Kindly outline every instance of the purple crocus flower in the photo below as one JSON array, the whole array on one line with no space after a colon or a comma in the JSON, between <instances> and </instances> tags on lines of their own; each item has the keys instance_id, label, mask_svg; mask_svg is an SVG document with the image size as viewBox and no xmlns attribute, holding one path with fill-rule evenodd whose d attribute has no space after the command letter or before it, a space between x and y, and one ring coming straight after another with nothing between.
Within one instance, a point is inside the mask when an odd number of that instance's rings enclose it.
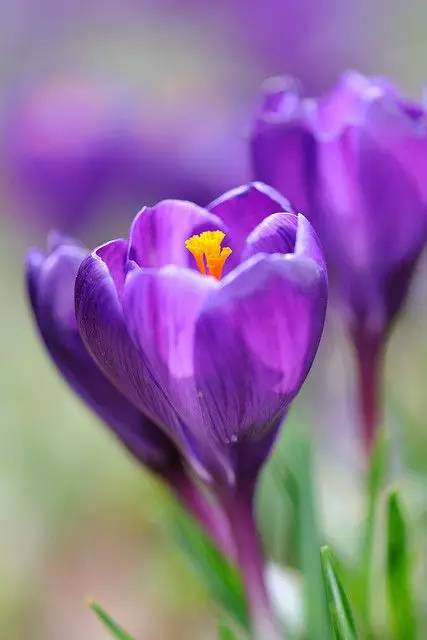
<instances>
[{"instance_id":1,"label":"purple crocus flower","mask_svg":"<svg viewBox=\"0 0 427 640\"><path fill-rule=\"evenodd\" d=\"M80 266L76 282L76 315L79 332L84 344L104 375L134 406L169 437L200 479L211 487L227 513L246 582L257 638L274 637L262 576L262 564L253 522L252 507L256 477L274 442L281 422L309 372L321 336L327 299L327 281L322 253L314 230L303 216L292 213L288 203L275 190L256 182L228 192L205 209L186 201L166 200L151 208L145 207L134 219L128 240L114 240L95 249ZM225 236L228 247L221 246Z\"/></svg>"},{"instance_id":2,"label":"purple crocus flower","mask_svg":"<svg viewBox=\"0 0 427 640\"><path fill-rule=\"evenodd\" d=\"M255 174L288 195L295 206L306 213L319 232L326 252L336 290L344 312L357 355L360 379L364 442L367 450L371 448L379 418L377 394L378 376L384 344L392 324L405 299L413 270L426 240L427 228L427 115L423 106L403 99L393 85L385 79L369 79L357 73L346 73L332 91L317 100L301 98L297 86L288 80L279 80L269 83L253 130L252 147Z\"/></svg>"},{"instance_id":3,"label":"purple crocus flower","mask_svg":"<svg viewBox=\"0 0 427 640\"><path fill-rule=\"evenodd\" d=\"M182 457L170 439L144 414L130 402L109 380L101 371L85 348L77 327L74 305L74 288L77 272L88 251L74 241L58 234L51 234L47 254L35 249L30 251L27 258L27 278L30 300L36 322L42 338L56 366L70 386L84 401L110 428L117 437L138 460L163 479L178 497L200 521L225 552L232 553L227 525L221 513L210 504L185 472Z\"/></svg>"}]
</instances>

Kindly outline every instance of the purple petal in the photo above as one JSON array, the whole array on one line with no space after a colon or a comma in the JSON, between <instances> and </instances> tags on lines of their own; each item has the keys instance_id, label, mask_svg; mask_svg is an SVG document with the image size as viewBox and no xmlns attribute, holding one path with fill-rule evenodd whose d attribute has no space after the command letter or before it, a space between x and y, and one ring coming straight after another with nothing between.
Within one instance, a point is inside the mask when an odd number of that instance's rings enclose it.
<instances>
[{"instance_id":1,"label":"purple petal","mask_svg":"<svg viewBox=\"0 0 427 640\"><path fill-rule=\"evenodd\" d=\"M316 157L316 144L313 134L307 125L297 114L294 118L272 122L268 120L258 122L255 127L251 139L252 162L255 176L286 194L295 209L307 215L312 210L313 188L312 180L315 175Z\"/></svg>"},{"instance_id":2,"label":"purple petal","mask_svg":"<svg viewBox=\"0 0 427 640\"><path fill-rule=\"evenodd\" d=\"M253 476L270 449L279 423L292 399L305 379L315 354L323 325L326 302L326 281L323 273L313 261L304 257L260 255L248 261L221 283L183 269L168 267L161 270L145 270L132 272L127 282L124 296L124 312L129 331L149 368L154 382L163 388L181 420L169 425L181 445L183 452L197 468L222 483L234 483L243 467L254 465Z\"/></svg>"},{"instance_id":3,"label":"purple petal","mask_svg":"<svg viewBox=\"0 0 427 640\"><path fill-rule=\"evenodd\" d=\"M204 476L211 475L218 477L229 475L223 453L216 451L217 446L209 431L204 431L197 389L194 382L194 334L197 318L208 295L220 286L216 280L175 266L171 266L158 270L147 269L133 272L127 281L124 298L124 314L129 331L151 373L153 384L160 386L180 418L168 424L174 438L180 442L187 458Z\"/></svg>"},{"instance_id":4,"label":"purple petal","mask_svg":"<svg viewBox=\"0 0 427 640\"><path fill-rule=\"evenodd\" d=\"M48 254L49 254L60 248L65 245L77 247L83 249L87 252L84 247L79 241L74 238L67 235L60 231L56 230L51 230L47 236L47 250Z\"/></svg>"},{"instance_id":5,"label":"purple petal","mask_svg":"<svg viewBox=\"0 0 427 640\"><path fill-rule=\"evenodd\" d=\"M245 260L259 253L293 254L313 260L324 274L326 280L326 267L319 239L310 222L301 214L278 213L268 217L248 236L243 256Z\"/></svg>"},{"instance_id":6,"label":"purple petal","mask_svg":"<svg viewBox=\"0 0 427 640\"><path fill-rule=\"evenodd\" d=\"M285 254L294 252L297 232L297 222L298 218L295 214L283 213L277 213L269 216L262 221L249 235L246 241L246 246L242 256L242 260L246 260L250 257L259 253L274 253Z\"/></svg>"},{"instance_id":7,"label":"purple petal","mask_svg":"<svg viewBox=\"0 0 427 640\"><path fill-rule=\"evenodd\" d=\"M125 317L132 336L141 345L157 380L164 374L177 379L184 379L193 375L193 343L195 322L206 298L210 292L220 286L218 282L212 278L200 275L192 271L169 265L159 270L145 269L131 273L127 281L124 308ZM167 379L161 381L167 386Z\"/></svg>"},{"instance_id":8,"label":"purple petal","mask_svg":"<svg viewBox=\"0 0 427 640\"><path fill-rule=\"evenodd\" d=\"M320 139L328 139L339 136L346 127L359 124L364 120L368 106L383 95L385 87L382 81L374 81L356 72L348 72L343 74L335 87L317 101L307 101L311 110L310 114L306 107L305 114L312 117L312 125Z\"/></svg>"},{"instance_id":9,"label":"purple petal","mask_svg":"<svg viewBox=\"0 0 427 640\"><path fill-rule=\"evenodd\" d=\"M291 197L319 231L330 264L340 285L339 293L348 311L351 320L377 334L385 331L403 301L409 282L409 277L427 237L427 189L425 177L427 170L427 114L421 106L402 99L394 86L382 78L366 78L354 72L344 75L335 88L318 100L302 100L295 91L286 87L270 101L266 100L255 124L252 142L256 176L267 181Z\"/></svg>"},{"instance_id":10,"label":"purple petal","mask_svg":"<svg viewBox=\"0 0 427 640\"><path fill-rule=\"evenodd\" d=\"M323 271L325 279L327 279L327 270L325 262L323 249L318 235L309 220L303 214L298 214L298 222L294 253L298 256L312 259L317 265L320 270Z\"/></svg>"},{"instance_id":11,"label":"purple petal","mask_svg":"<svg viewBox=\"0 0 427 640\"><path fill-rule=\"evenodd\" d=\"M395 157L402 167L415 183L424 201L427 201L427 186L425 177L427 173L427 112L421 105L409 103L393 93L388 93L382 99L371 104L366 117L366 130L372 138L380 147L384 153L389 153Z\"/></svg>"},{"instance_id":12,"label":"purple petal","mask_svg":"<svg viewBox=\"0 0 427 640\"><path fill-rule=\"evenodd\" d=\"M38 287L38 281L45 257L45 255L37 249L34 248L29 250L26 257L26 261L25 265L27 289L31 306L34 312L37 303Z\"/></svg>"},{"instance_id":13,"label":"purple petal","mask_svg":"<svg viewBox=\"0 0 427 640\"><path fill-rule=\"evenodd\" d=\"M322 187L323 202L321 204L328 231L327 243L344 245L341 251L357 271L366 268L375 269L380 278L385 271L402 261L406 261L421 245L426 234L427 222L425 206L427 157L427 116L423 110L401 100L394 86L382 79L370 79L354 73L345 75L339 85L323 101L331 104L338 103L342 108L331 110L330 118L335 125L335 133L323 138L319 129L319 183ZM358 104L357 108L349 104L349 94Z\"/></svg>"},{"instance_id":14,"label":"purple petal","mask_svg":"<svg viewBox=\"0 0 427 640\"><path fill-rule=\"evenodd\" d=\"M382 148L382 144L373 137L367 128L349 129L336 140L322 146L319 161L320 169L325 185L323 193L323 219L322 236L329 255L339 276L343 298L350 304L353 314L372 331L380 333L390 320L388 307L399 308L399 301L389 299L389 294L403 298L405 292L400 288L392 292L386 283L400 265L406 270L406 265L414 263L424 244L427 230L427 210L416 182L405 170L400 159Z\"/></svg>"},{"instance_id":15,"label":"purple petal","mask_svg":"<svg viewBox=\"0 0 427 640\"><path fill-rule=\"evenodd\" d=\"M126 400L101 372L87 351L78 333L74 309L74 283L78 269L87 252L81 247L71 244L70 240L61 245L58 239L52 253L47 257L35 250L29 253L27 260L27 277L33 311L42 337L51 356L59 370L73 389L114 432L138 459L154 468L165 467L177 455L158 429Z\"/></svg>"},{"instance_id":16,"label":"purple petal","mask_svg":"<svg viewBox=\"0 0 427 640\"><path fill-rule=\"evenodd\" d=\"M145 415L162 428L177 420L175 411L166 398L163 390L153 382L150 371L130 337L124 321L122 304L108 267L94 251L82 264L77 275L75 293L77 322L80 334L89 352L108 379Z\"/></svg>"},{"instance_id":17,"label":"purple petal","mask_svg":"<svg viewBox=\"0 0 427 640\"><path fill-rule=\"evenodd\" d=\"M127 261L128 246L126 241L122 239L118 239L109 242L101 246L96 249L96 255L104 262L108 269L111 277L115 285L119 297L123 296L122 295L125 281Z\"/></svg>"},{"instance_id":18,"label":"purple petal","mask_svg":"<svg viewBox=\"0 0 427 640\"><path fill-rule=\"evenodd\" d=\"M310 259L292 256L264 255L260 254L245 263L225 280L222 287L212 293L197 322L195 349L195 377L205 421L223 443L228 443L247 438L258 439L283 413L301 386L311 366L322 332L327 297L325 276Z\"/></svg>"},{"instance_id":19,"label":"purple petal","mask_svg":"<svg viewBox=\"0 0 427 640\"><path fill-rule=\"evenodd\" d=\"M276 76L267 79L263 84L261 90L261 97L256 116L261 119L267 119L272 122L290 115L299 107L300 97L300 84L293 76Z\"/></svg>"},{"instance_id":20,"label":"purple petal","mask_svg":"<svg viewBox=\"0 0 427 640\"><path fill-rule=\"evenodd\" d=\"M144 208L136 217L131 227L129 246L129 259L134 261L142 267L160 267L171 264L195 268L194 258L185 247L185 241L193 235L209 230L225 230L221 220L206 210L190 202L171 200L164 200L152 208Z\"/></svg>"},{"instance_id":21,"label":"purple petal","mask_svg":"<svg viewBox=\"0 0 427 640\"><path fill-rule=\"evenodd\" d=\"M292 211L289 202L274 189L260 182L255 182L234 189L226 193L209 205L209 210L222 219L229 232L225 243L232 248L233 252L225 266L225 274L240 262L242 252L243 252L246 238L263 219L271 214L286 211Z\"/></svg>"}]
</instances>

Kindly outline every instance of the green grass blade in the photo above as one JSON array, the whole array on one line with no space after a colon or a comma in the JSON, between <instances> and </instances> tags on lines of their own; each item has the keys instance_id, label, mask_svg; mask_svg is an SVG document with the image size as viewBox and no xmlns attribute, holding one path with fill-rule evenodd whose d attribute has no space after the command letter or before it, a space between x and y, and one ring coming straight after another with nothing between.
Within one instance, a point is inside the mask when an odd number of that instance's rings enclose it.
<instances>
[{"instance_id":1,"label":"green grass blade","mask_svg":"<svg viewBox=\"0 0 427 640\"><path fill-rule=\"evenodd\" d=\"M403 514L401 509L397 492L393 491L389 496L387 508L387 580L390 615L395 640L413 640L416 636L414 606L410 581L410 565L408 555L407 528Z\"/></svg>"},{"instance_id":2,"label":"green grass blade","mask_svg":"<svg viewBox=\"0 0 427 640\"><path fill-rule=\"evenodd\" d=\"M360 576L358 594L360 602L361 615L365 625L366 637L372 637L372 619L371 602L374 560L376 523L378 502L384 485L388 452L388 445L383 431L379 431L372 453L366 480L366 516L362 542L360 569Z\"/></svg>"},{"instance_id":3,"label":"green grass blade","mask_svg":"<svg viewBox=\"0 0 427 640\"><path fill-rule=\"evenodd\" d=\"M181 549L188 558L194 570L201 580L210 596L218 604L245 630L249 630L249 620L245 593L240 575L236 568L230 564L193 519L177 505L173 510L172 516L168 521L168 531L172 532Z\"/></svg>"},{"instance_id":4,"label":"green grass blade","mask_svg":"<svg viewBox=\"0 0 427 640\"><path fill-rule=\"evenodd\" d=\"M219 626L218 627L218 640L238 640L238 639L234 631L224 622L220 622Z\"/></svg>"},{"instance_id":5,"label":"green grass blade","mask_svg":"<svg viewBox=\"0 0 427 640\"><path fill-rule=\"evenodd\" d=\"M102 607L96 602L93 601L89 603L90 608L92 609L99 619L111 633L113 637L117 640L134 640L124 629L120 627Z\"/></svg>"},{"instance_id":6,"label":"green grass blade","mask_svg":"<svg viewBox=\"0 0 427 640\"><path fill-rule=\"evenodd\" d=\"M321 559L331 622L334 633L335 640L357 640L357 635L354 620L349 602L347 597L336 573L333 562L332 555L328 547L324 546L321 550Z\"/></svg>"},{"instance_id":7,"label":"green grass blade","mask_svg":"<svg viewBox=\"0 0 427 640\"><path fill-rule=\"evenodd\" d=\"M288 477L284 480L296 510L296 536L299 565L304 577L304 607L307 635L310 640L328 640L331 636L321 564L318 550L321 545L321 536L317 517L315 493L312 472L312 450L309 437L305 429L299 423L287 431L284 445L285 461Z\"/></svg>"}]
</instances>

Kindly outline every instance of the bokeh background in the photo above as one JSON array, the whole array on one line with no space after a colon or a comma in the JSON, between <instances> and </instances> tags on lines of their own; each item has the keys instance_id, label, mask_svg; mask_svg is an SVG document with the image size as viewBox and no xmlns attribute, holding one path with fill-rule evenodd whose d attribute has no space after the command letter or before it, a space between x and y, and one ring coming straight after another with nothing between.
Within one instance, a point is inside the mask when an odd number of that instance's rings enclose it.
<instances>
[{"instance_id":1,"label":"bokeh background","mask_svg":"<svg viewBox=\"0 0 427 640\"><path fill-rule=\"evenodd\" d=\"M397 0L232 0L142 0L66 1L0 0L0 306L0 637L10 640L101 640L107 636L85 603L94 596L137 637L147 640L215 638L216 611L167 532L168 495L124 451L62 382L41 346L30 316L23 281L23 259L28 246L44 244L46 231L56 226L93 246L124 232L140 207L166 197L184 197L204 205L220 193L251 178L247 152L247 132L261 82L268 76L285 73L299 76L308 93L324 90L347 68L391 75L410 95L420 95L427 80L426 4L421 0L404 3ZM316 452L315 482L325 534L343 553L351 555L361 516L359 448L356 440L352 362L340 325L331 311L324 343L307 387L297 402L293 420L302 420L312 431ZM427 510L426 339L427 295L425 263L420 265L407 309L393 334L386 366L387 423L396 446L395 464L412 522L417 523L417 581L426 582L426 536ZM261 513L267 540L272 539L268 508Z\"/></svg>"}]
</instances>

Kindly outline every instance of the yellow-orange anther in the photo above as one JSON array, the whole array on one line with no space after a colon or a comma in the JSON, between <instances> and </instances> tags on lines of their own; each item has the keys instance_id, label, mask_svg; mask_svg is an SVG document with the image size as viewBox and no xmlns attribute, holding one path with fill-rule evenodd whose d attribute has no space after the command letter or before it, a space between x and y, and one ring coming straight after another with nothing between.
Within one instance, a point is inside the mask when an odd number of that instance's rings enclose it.
<instances>
[{"instance_id":1,"label":"yellow-orange anther","mask_svg":"<svg viewBox=\"0 0 427 640\"><path fill-rule=\"evenodd\" d=\"M222 231L206 231L198 235L193 235L185 241L185 246L193 256L200 272L214 277L220 280L225 262L232 252L231 248L227 247L220 247L225 235Z\"/></svg>"}]
</instances>

